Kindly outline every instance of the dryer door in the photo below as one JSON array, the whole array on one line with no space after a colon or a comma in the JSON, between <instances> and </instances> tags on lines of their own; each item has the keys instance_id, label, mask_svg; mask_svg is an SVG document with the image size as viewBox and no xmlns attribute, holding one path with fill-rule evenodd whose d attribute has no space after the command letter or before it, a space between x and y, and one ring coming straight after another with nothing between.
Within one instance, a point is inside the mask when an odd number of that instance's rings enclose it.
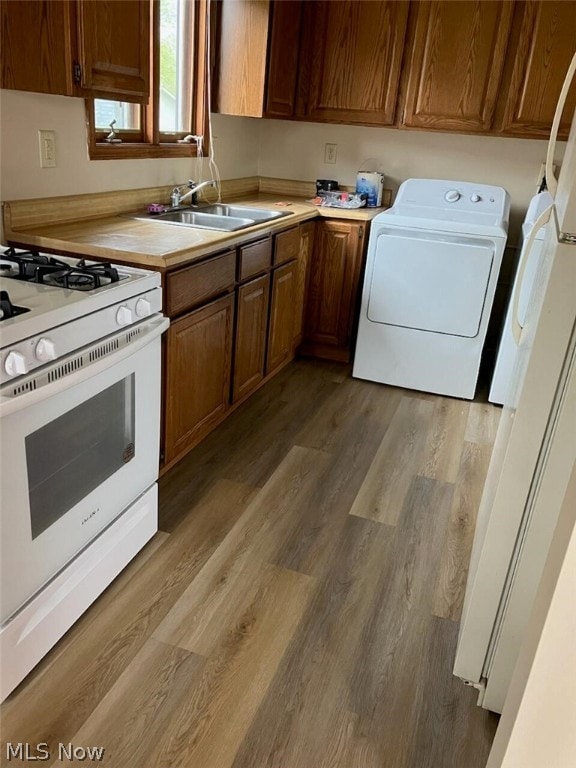
<instances>
[{"instance_id":1,"label":"dryer door","mask_svg":"<svg viewBox=\"0 0 576 768\"><path fill-rule=\"evenodd\" d=\"M371 322L464 337L475 337L479 330L495 252L495 245L490 240L438 233L386 228L382 228L377 235L367 312L367 317Z\"/></svg>"}]
</instances>

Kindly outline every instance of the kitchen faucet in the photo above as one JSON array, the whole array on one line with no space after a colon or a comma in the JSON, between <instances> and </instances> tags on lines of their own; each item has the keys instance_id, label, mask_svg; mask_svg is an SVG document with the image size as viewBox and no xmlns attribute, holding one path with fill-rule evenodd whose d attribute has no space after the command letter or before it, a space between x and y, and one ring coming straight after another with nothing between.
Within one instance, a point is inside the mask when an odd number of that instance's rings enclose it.
<instances>
[{"instance_id":1,"label":"kitchen faucet","mask_svg":"<svg viewBox=\"0 0 576 768\"><path fill-rule=\"evenodd\" d=\"M180 189L183 185L174 187L174 188L171 194L171 207L177 207L190 197L191 197L190 205L195 205L197 202L196 194L202 189L210 186L215 187L217 183L213 180L208 180L197 184L193 180L189 180L186 186L189 188L189 191L182 195Z\"/></svg>"}]
</instances>

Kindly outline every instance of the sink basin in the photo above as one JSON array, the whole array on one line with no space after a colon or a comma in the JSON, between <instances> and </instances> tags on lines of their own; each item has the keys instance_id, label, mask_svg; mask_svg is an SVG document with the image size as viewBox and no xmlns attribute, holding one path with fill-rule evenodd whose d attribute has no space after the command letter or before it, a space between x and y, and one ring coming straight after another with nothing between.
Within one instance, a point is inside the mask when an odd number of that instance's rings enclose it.
<instances>
[{"instance_id":1,"label":"sink basin","mask_svg":"<svg viewBox=\"0 0 576 768\"><path fill-rule=\"evenodd\" d=\"M209 213L192 210L178 210L166 212L153 217L147 216L146 221L157 221L190 227L223 231L234 231L254 225L255 221L251 218L243 217L237 217L229 215L219 215L215 213Z\"/></svg>"},{"instance_id":2,"label":"sink basin","mask_svg":"<svg viewBox=\"0 0 576 768\"><path fill-rule=\"evenodd\" d=\"M197 210L207 214L228 217L239 217L248 218L257 223L276 220L286 216L292 215L293 211L274 211L266 209L236 205L222 204L212 204L203 206Z\"/></svg>"},{"instance_id":3,"label":"sink basin","mask_svg":"<svg viewBox=\"0 0 576 768\"><path fill-rule=\"evenodd\" d=\"M230 232L246 228L264 222L273 221L286 216L292 215L293 211L274 211L257 208L223 204L212 204L197 208L185 208L168 211L164 213L152 216L135 215L130 217L147 221L157 221L182 226L221 231Z\"/></svg>"}]
</instances>

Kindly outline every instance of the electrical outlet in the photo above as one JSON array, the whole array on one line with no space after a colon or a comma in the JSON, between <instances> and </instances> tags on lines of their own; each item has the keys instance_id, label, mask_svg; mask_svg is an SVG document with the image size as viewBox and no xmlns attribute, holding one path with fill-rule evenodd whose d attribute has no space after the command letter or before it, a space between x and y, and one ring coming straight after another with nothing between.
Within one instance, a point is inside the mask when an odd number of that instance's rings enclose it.
<instances>
[{"instance_id":1,"label":"electrical outlet","mask_svg":"<svg viewBox=\"0 0 576 768\"><path fill-rule=\"evenodd\" d=\"M325 151L324 162L328 164L335 164L337 159L337 144L333 143L325 143Z\"/></svg>"},{"instance_id":2,"label":"electrical outlet","mask_svg":"<svg viewBox=\"0 0 576 768\"><path fill-rule=\"evenodd\" d=\"M40 162L41 168L53 168L57 166L56 159L55 134L54 130L39 130L38 134L39 136Z\"/></svg>"},{"instance_id":3,"label":"electrical outlet","mask_svg":"<svg viewBox=\"0 0 576 768\"><path fill-rule=\"evenodd\" d=\"M538 178L536 186L536 190L539 189L545 176L546 172L546 167L545 163L542 163L539 171ZM552 169L555 175L557 171L557 166L553 164Z\"/></svg>"}]
</instances>

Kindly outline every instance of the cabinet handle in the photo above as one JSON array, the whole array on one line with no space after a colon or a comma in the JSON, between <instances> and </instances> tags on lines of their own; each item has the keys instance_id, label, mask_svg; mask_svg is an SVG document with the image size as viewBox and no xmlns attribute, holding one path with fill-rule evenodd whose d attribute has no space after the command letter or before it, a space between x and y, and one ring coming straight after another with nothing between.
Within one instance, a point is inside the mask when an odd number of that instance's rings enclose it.
<instances>
[{"instance_id":1,"label":"cabinet handle","mask_svg":"<svg viewBox=\"0 0 576 768\"><path fill-rule=\"evenodd\" d=\"M73 66L73 77L74 81L77 85L81 83L82 73L81 66L76 61Z\"/></svg>"}]
</instances>

